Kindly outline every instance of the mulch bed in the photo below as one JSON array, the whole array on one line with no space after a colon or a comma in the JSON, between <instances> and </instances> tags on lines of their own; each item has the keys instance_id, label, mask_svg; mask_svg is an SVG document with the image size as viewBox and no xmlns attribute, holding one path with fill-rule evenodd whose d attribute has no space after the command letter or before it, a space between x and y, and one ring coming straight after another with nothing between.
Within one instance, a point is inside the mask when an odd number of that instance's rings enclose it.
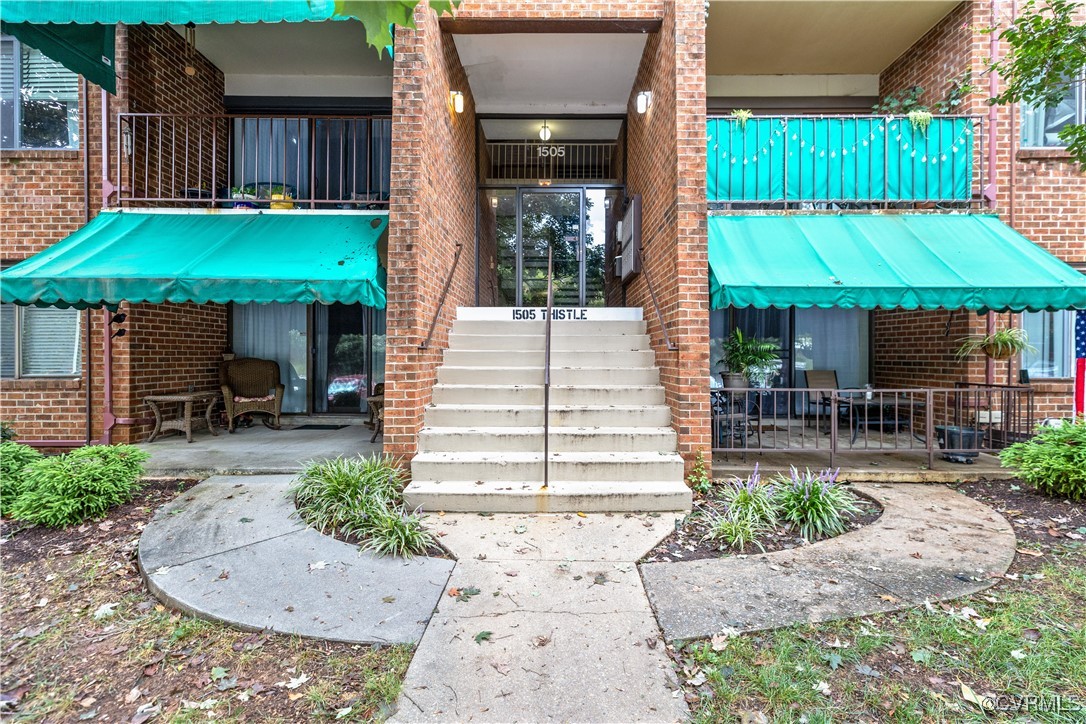
<instances>
[{"instance_id":1,"label":"mulch bed","mask_svg":"<svg viewBox=\"0 0 1086 724\"><path fill-rule=\"evenodd\" d=\"M1086 501L1075 502L1040 494L1020 480L1004 479L954 484L950 487L993 508L1011 523L1019 543L1019 552L1010 571L1029 573L1040 568L1052 553L1064 554L1077 552L1086 558ZM1042 552L1042 556L1023 554L1022 550Z\"/></svg>"},{"instance_id":2,"label":"mulch bed","mask_svg":"<svg viewBox=\"0 0 1086 724\"><path fill-rule=\"evenodd\" d=\"M788 526L780 527L759 540L763 546L749 545L742 549L734 549L719 541L705 541L710 527L710 518L705 511L723 512L724 507L720 501L712 497L696 496L693 510L675 531L653 549L641 562L660 562L697 560L780 551L799 547L807 543ZM882 515L882 508L877 502L852 490L860 500L861 512L848 518L846 534L876 521Z\"/></svg>"}]
</instances>

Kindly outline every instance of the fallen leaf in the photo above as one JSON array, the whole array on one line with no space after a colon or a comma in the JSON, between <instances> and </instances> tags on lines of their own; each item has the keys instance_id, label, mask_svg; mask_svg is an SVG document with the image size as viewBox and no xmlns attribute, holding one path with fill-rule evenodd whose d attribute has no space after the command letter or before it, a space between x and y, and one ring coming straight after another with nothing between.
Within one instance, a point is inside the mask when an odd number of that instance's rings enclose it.
<instances>
[{"instance_id":1,"label":"fallen leaf","mask_svg":"<svg viewBox=\"0 0 1086 724\"><path fill-rule=\"evenodd\" d=\"M577 516L583 518L587 518L587 516L585 513L578 511L577 514Z\"/></svg>"},{"instance_id":2,"label":"fallen leaf","mask_svg":"<svg viewBox=\"0 0 1086 724\"><path fill-rule=\"evenodd\" d=\"M1009 655L1014 659L1018 660L1025 659L1027 655L1021 650L1012 650Z\"/></svg>"},{"instance_id":3,"label":"fallen leaf","mask_svg":"<svg viewBox=\"0 0 1086 724\"><path fill-rule=\"evenodd\" d=\"M855 672L863 676L875 678L881 678L881 673L868 665L861 664L855 666Z\"/></svg>"},{"instance_id":4,"label":"fallen leaf","mask_svg":"<svg viewBox=\"0 0 1086 724\"><path fill-rule=\"evenodd\" d=\"M296 689L309 680L309 676L303 673L297 677L292 678L285 684L286 688L291 689Z\"/></svg>"},{"instance_id":5,"label":"fallen leaf","mask_svg":"<svg viewBox=\"0 0 1086 724\"><path fill-rule=\"evenodd\" d=\"M533 640L533 645L538 648L541 648L546 646L551 642L551 638L548 636L541 636L536 636Z\"/></svg>"},{"instance_id":6,"label":"fallen leaf","mask_svg":"<svg viewBox=\"0 0 1086 724\"><path fill-rule=\"evenodd\" d=\"M459 597L460 593L459 589L455 587L451 587L446 594L451 597Z\"/></svg>"},{"instance_id":7,"label":"fallen leaf","mask_svg":"<svg viewBox=\"0 0 1086 724\"><path fill-rule=\"evenodd\" d=\"M884 594L879 596L880 599L891 603L896 603L900 600L891 595Z\"/></svg>"},{"instance_id":8,"label":"fallen leaf","mask_svg":"<svg viewBox=\"0 0 1086 724\"><path fill-rule=\"evenodd\" d=\"M396 601L396 597L392 596L386 596L382 598L383 603L390 604L395 602Z\"/></svg>"},{"instance_id":9,"label":"fallen leaf","mask_svg":"<svg viewBox=\"0 0 1086 724\"><path fill-rule=\"evenodd\" d=\"M523 534L527 532L527 526L522 524L518 525L513 529L516 534Z\"/></svg>"},{"instance_id":10,"label":"fallen leaf","mask_svg":"<svg viewBox=\"0 0 1086 724\"><path fill-rule=\"evenodd\" d=\"M724 650L728 644L728 637L721 634L712 636L711 641L711 649L718 652Z\"/></svg>"},{"instance_id":11,"label":"fallen leaf","mask_svg":"<svg viewBox=\"0 0 1086 724\"><path fill-rule=\"evenodd\" d=\"M474 637L474 641L478 644L480 644L484 641L489 641L493 635L491 631L484 630L477 633Z\"/></svg>"},{"instance_id":12,"label":"fallen leaf","mask_svg":"<svg viewBox=\"0 0 1086 724\"><path fill-rule=\"evenodd\" d=\"M129 704L135 703L141 696L141 692L139 688L132 688L128 694L124 697L124 703Z\"/></svg>"},{"instance_id":13,"label":"fallen leaf","mask_svg":"<svg viewBox=\"0 0 1086 724\"><path fill-rule=\"evenodd\" d=\"M335 716L336 720L344 718L349 715L353 711L353 707L349 706L345 708L338 709Z\"/></svg>"},{"instance_id":14,"label":"fallen leaf","mask_svg":"<svg viewBox=\"0 0 1086 724\"><path fill-rule=\"evenodd\" d=\"M960 685L962 698L967 701L974 704L982 710L986 710L988 707L985 702L985 700L978 696L970 687L963 683Z\"/></svg>"},{"instance_id":15,"label":"fallen leaf","mask_svg":"<svg viewBox=\"0 0 1086 724\"><path fill-rule=\"evenodd\" d=\"M244 523L249 523L254 522L254 519L246 517L239 518L239 522Z\"/></svg>"},{"instance_id":16,"label":"fallen leaf","mask_svg":"<svg viewBox=\"0 0 1086 724\"><path fill-rule=\"evenodd\" d=\"M922 559L923 557L922 553L918 552L914 552L909 555L912 557L918 559Z\"/></svg>"},{"instance_id":17,"label":"fallen leaf","mask_svg":"<svg viewBox=\"0 0 1086 724\"><path fill-rule=\"evenodd\" d=\"M922 648L911 652L911 657L914 662L927 664L932 660L933 653L930 649Z\"/></svg>"},{"instance_id":18,"label":"fallen leaf","mask_svg":"<svg viewBox=\"0 0 1086 724\"><path fill-rule=\"evenodd\" d=\"M1039 557L1044 555L1043 552L1026 549L1019 549L1021 548L1015 550L1020 554L1033 557Z\"/></svg>"},{"instance_id":19,"label":"fallen leaf","mask_svg":"<svg viewBox=\"0 0 1086 724\"><path fill-rule=\"evenodd\" d=\"M466 602L470 600L470 598L479 594L480 590L474 586L470 586L459 590L456 596L456 600L462 602Z\"/></svg>"},{"instance_id":20,"label":"fallen leaf","mask_svg":"<svg viewBox=\"0 0 1086 724\"><path fill-rule=\"evenodd\" d=\"M707 678L704 672L700 672L692 678L687 680L688 684L695 687L703 685L706 682Z\"/></svg>"},{"instance_id":21,"label":"fallen leaf","mask_svg":"<svg viewBox=\"0 0 1086 724\"><path fill-rule=\"evenodd\" d=\"M308 569L310 571L319 570L324 570L327 566L327 562L322 560L309 564Z\"/></svg>"},{"instance_id":22,"label":"fallen leaf","mask_svg":"<svg viewBox=\"0 0 1086 724\"><path fill-rule=\"evenodd\" d=\"M842 657L836 653L831 653L827 654L823 654L822 658L832 670L836 671L843 661Z\"/></svg>"},{"instance_id":23,"label":"fallen leaf","mask_svg":"<svg viewBox=\"0 0 1086 724\"><path fill-rule=\"evenodd\" d=\"M831 690L827 682L823 681L820 681L814 685L813 685L812 689L817 692L823 695L829 697Z\"/></svg>"},{"instance_id":24,"label":"fallen leaf","mask_svg":"<svg viewBox=\"0 0 1086 724\"><path fill-rule=\"evenodd\" d=\"M1027 628L1022 630L1022 635L1026 640L1035 641L1040 640L1040 631L1035 628Z\"/></svg>"},{"instance_id":25,"label":"fallen leaf","mask_svg":"<svg viewBox=\"0 0 1086 724\"><path fill-rule=\"evenodd\" d=\"M107 603L98 607L93 616L95 620L99 620L107 618L115 614L114 608L120 604L118 603Z\"/></svg>"}]
</instances>

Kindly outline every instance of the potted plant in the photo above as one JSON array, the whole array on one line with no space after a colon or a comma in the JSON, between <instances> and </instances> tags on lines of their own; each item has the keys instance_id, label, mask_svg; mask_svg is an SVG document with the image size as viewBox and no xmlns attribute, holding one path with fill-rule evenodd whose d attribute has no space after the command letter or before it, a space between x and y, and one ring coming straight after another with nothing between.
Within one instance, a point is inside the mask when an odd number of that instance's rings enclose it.
<instances>
[{"instance_id":1,"label":"potted plant","mask_svg":"<svg viewBox=\"0 0 1086 724\"><path fill-rule=\"evenodd\" d=\"M1037 351L1028 343L1028 336L1025 330L1021 328L1002 328L988 335L967 337L960 340L960 345L956 356L960 361L979 351L983 351L988 357L997 360L1003 360L1008 359L1026 351Z\"/></svg>"},{"instance_id":2,"label":"potted plant","mask_svg":"<svg viewBox=\"0 0 1086 724\"><path fill-rule=\"evenodd\" d=\"M293 209L294 207L292 193L283 185L274 185L269 187L269 194L271 201L270 208L274 210Z\"/></svg>"},{"instance_id":3,"label":"potted plant","mask_svg":"<svg viewBox=\"0 0 1086 724\"><path fill-rule=\"evenodd\" d=\"M730 389L740 389L749 385L755 387L768 387L770 379L777 374L782 364L777 352L777 344L754 337L745 337L740 329L736 329L723 345L724 357L719 361L726 366L728 372L722 373L724 387Z\"/></svg>"},{"instance_id":4,"label":"potted plant","mask_svg":"<svg viewBox=\"0 0 1086 724\"><path fill-rule=\"evenodd\" d=\"M249 193L248 187L231 187L231 197L233 200L233 208L255 208L255 194Z\"/></svg>"}]
</instances>

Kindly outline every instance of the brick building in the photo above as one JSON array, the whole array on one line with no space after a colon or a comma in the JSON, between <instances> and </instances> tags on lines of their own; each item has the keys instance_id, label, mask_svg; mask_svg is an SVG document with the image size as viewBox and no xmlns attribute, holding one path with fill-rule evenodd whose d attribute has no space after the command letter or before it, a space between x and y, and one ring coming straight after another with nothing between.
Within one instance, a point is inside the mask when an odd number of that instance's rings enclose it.
<instances>
[{"instance_id":1,"label":"brick building","mask_svg":"<svg viewBox=\"0 0 1086 724\"><path fill-rule=\"evenodd\" d=\"M635 387L662 387L664 449L690 466L697 453L811 445L808 414L838 419L867 446L908 421L909 451L931 449L935 425L983 429L965 448L994 448L1042 417L1071 414L1071 304L1086 304L1083 280L1060 262L1086 269L1086 176L1053 141L1058 124L1086 116L1080 95L1058 109L990 108L986 59L1000 50L982 28L1009 21L1010 5L997 0L863 3L800 3L639 0L616 2L465 0L453 18L420 7L414 29L396 27L393 58L365 49L359 22L322 17L319 3L282 3L266 17L220 18L130 17L98 18L115 27L116 94L106 93L18 39L17 22L63 19L18 16L20 3L5 3L4 69L2 261L8 267L44 250L42 271L7 275L3 300L60 306L3 306L2 416L27 440L51 447L144 440L150 428L146 394L217 389L223 354L278 360L287 414L361 416L375 394L384 400L384 450L407 459L419 453L436 392L455 376L458 308L491 308L463 327L516 321L514 310L546 306L547 250L552 254L555 307L587 310L587 320L643 323L653 374ZM212 224L199 254L222 255L227 219L247 215L268 256L298 254L299 279L258 279L262 254L235 259L220 292L193 292L186 223ZM763 390L718 391L724 344L735 329L776 343L778 360ZM972 261L1023 259L1011 278L1032 289L1026 296L961 271L951 293L918 293L945 248L983 250ZM829 296L801 302L784 282L790 255L818 251L819 234L846 239L855 253L832 270ZM133 296L134 273L104 227L128 226L127 250L175 245L177 275ZM1006 326L1026 327L1036 350L1004 361L955 354L962 337ZM894 280L874 278L893 263L855 240L865 235L927 248L930 259ZM318 225L376 220L359 256L332 258ZM911 90L929 109L953 99L953 117L936 114L922 127L872 107ZM377 261L368 291L345 282L323 297L310 283L329 267L359 264L362 257ZM483 380L450 384L486 399L486 376L510 363L469 350ZM290 221L305 216L319 230L284 249L271 245ZM837 373L830 413L806 376L811 370ZM739 307L739 278L750 281L756 301ZM859 405L845 389L889 390ZM607 381L607 363L563 363L586 370ZM476 398L460 413L487 417ZM614 307L637 311L629 318L596 312ZM869 303L850 287L877 286ZM579 430L626 423L568 423Z\"/></svg>"}]
</instances>

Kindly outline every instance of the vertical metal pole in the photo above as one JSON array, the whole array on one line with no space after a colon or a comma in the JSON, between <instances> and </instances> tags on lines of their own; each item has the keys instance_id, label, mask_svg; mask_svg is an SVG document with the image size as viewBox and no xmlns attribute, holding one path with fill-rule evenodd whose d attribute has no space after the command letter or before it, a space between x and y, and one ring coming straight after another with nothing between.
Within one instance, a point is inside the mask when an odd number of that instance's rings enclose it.
<instances>
[{"instance_id":1,"label":"vertical metal pole","mask_svg":"<svg viewBox=\"0 0 1086 724\"><path fill-rule=\"evenodd\" d=\"M928 461L928 470L933 469L934 463L934 426L933 422L934 410L934 391L930 388L925 389L925 437Z\"/></svg>"},{"instance_id":2,"label":"vertical metal pole","mask_svg":"<svg viewBox=\"0 0 1086 724\"><path fill-rule=\"evenodd\" d=\"M552 245L548 245L547 288L547 301L545 325L544 393L544 435L543 488L547 489L549 485L549 403L551 352L551 340L553 277L552 257L553 253Z\"/></svg>"},{"instance_id":3,"label":"vertical metal pole","mask_svg":"<svg viewBox=\"0 0 1086 724\"><path fill-rule=\"evenodd\" d=\"M838 439L838 421L839 399L837 390L832 390L830 396L829 424L830 428L830 468L834 467L835 463L835 456L837 451Z\"/></svg>"}]
</instances>

